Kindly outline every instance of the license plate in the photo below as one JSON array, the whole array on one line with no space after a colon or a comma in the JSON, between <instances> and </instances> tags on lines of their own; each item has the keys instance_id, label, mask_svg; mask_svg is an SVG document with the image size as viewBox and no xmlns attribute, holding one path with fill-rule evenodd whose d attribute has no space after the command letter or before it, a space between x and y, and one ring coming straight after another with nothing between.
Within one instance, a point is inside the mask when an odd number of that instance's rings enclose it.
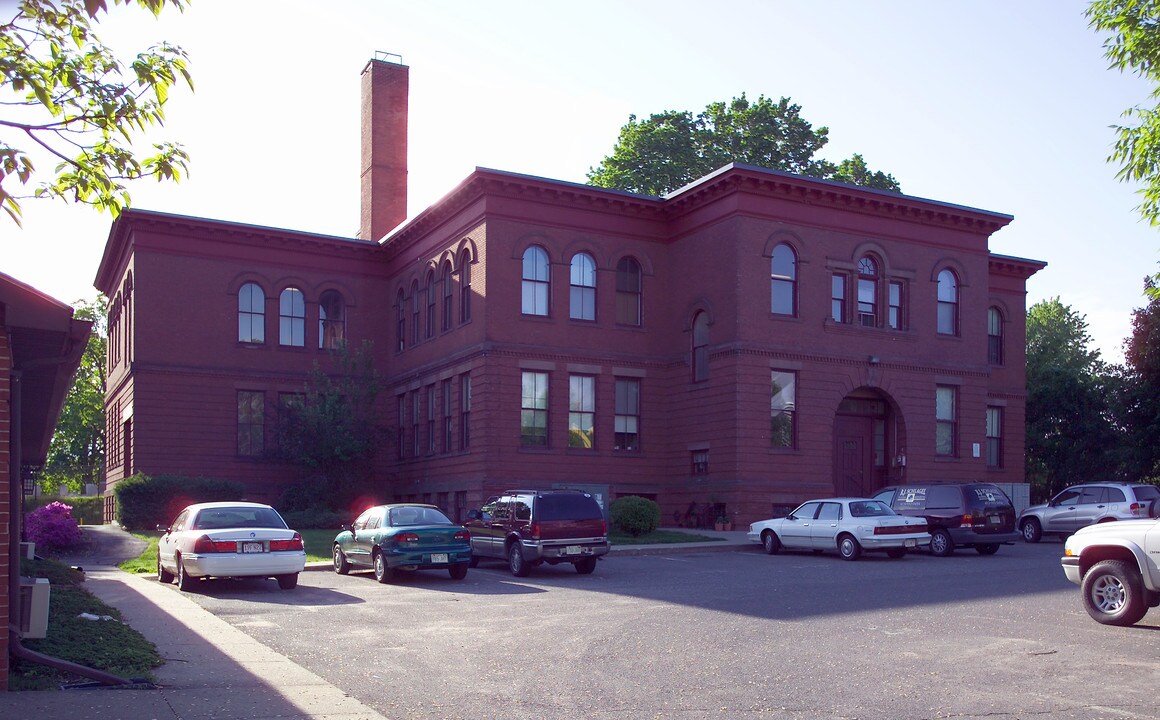
<instances>
[{"instance_id":1,"label":"license plate","mask_svg":"<svg viewBox=\"0 0 1160 720\"><path fill-rule=\"evenodd\" d=\"M904 547L911 548L916 547L916 539L906 539L904 542Z\"/></svg>"},{"instance_id":2,"label":"license plate","mask_svg":"<svg viewBox=\"0 0 1160 720\"><path fill-rule=\"evenodd\" d=\"M566 546L565 551L565 555L578 555L582 554L582 548L579 546Z\"/></svg>"},{"instance_id":3,"label":"license plate","mask_svg":"<svg viewBox=\"0 0 1160 720\"><path fill-rule=\"evenodd\" d=\"M260 553L264 551L264 545L260 542L244 542L242 545L242 553Z\"/></svg>"},{"instance_id":4,"label":"license plate","mask_svg":"<svg viewBox=\"0 0 1160 720\"><path fill-rule=\"evenodd\" d=\"M990 516L988 520L991 525L997 525L1001 524L1001 518L997 516Z\"/></svg>"},{"instance_id":5,"label":"license plate","mask_svg":"<svg viewBox=\"0 0 1160 720\"><path fill-rule=\"evenodd\" d=\"M448 563L448 553L435 553L431 555L431 561L433 564Z\"/></svg>"}]
</instances>

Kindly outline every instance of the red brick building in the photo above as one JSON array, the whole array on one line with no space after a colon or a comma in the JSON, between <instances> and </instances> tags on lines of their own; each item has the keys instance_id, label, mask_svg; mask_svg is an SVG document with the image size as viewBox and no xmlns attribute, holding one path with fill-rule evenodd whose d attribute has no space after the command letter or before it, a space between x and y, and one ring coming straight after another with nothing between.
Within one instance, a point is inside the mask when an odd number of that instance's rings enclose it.
<instances>
[{"instance_id":1,"label":"red brick building","mask_svg":"<svg viewBox=\"0 0 1160 720\"><path fill-rule=\"evenodd\" d=\"M435 205L405 223L407 67L375 60L364 71L362 240L130 210L115 221L95 284L110 298L108 485L133 472L203 475L245 481L253 498L275 502L291 470L262 460L282 394L300 392L306 372L336 343L371 341L388 388L381 411L396 441L379 455L375 469L397 498L430 500L458 514L495 491L518 485L585 487L608 498L637 493L659 501L666 523L682 521L692 503L746 523L808 496L869 493L888 483L907 479L1023 483L1025 283L1044 263L990 253L989 237L1013 219L1007 215L740 165L727 166L665 197L644 196L479 168Z\"/></svg>"}]
</instances>

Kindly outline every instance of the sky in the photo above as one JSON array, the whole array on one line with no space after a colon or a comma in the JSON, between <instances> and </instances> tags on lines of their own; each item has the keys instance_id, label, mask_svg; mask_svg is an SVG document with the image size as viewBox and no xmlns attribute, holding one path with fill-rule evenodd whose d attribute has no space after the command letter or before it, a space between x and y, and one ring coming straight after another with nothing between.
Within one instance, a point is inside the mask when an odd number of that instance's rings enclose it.
<instances>
[{"instance_id":1,"label":"sky","mask_svg":"<svg viewBox=\"0 0 1160 720\"><path fill-rule=\"evenodd\" d=\"M632 0L569 2L497 0L195 0L183 13L167 8L158 19L136 8L115 7L97 26L100 38L128 57L163 39L188 51L196 91L176 90L166 108L166 125L146 136L149 141L179 140L191 155L191 175L178 184L143 181L129 186L135 208L352 237L359 227L360 71L376 52L392 53L410 68L408 213L415 216L447 194L478 166L579 183L610 152L629 116L690 109L740 96L790 97L815 127L828 127L830 141L820 155L836 162L860 152L871 169L891 173L907 195L1013 215L1015 220L991 237L991 252L1044 261L1049 265L1029 280L1027 305L1056 297L1086 319L1093 347L1109 362L1121 362L1133 310L1144 306L1143 277L1158 270L1160 234L1138 218L1136 186L1116 180L1117 166L1107 162L1124 109L1148 102L1148 83L1107 67L1101 36L1088 28L1080 0L829 0L825 5L777 0ZM111 225L110 215L60 201L25 201L22 229L0 215L0 270L66 303L95 299L94 278ZM0 16L8 17L15 0L0 0Z\"/></svg>"}]
</instances>

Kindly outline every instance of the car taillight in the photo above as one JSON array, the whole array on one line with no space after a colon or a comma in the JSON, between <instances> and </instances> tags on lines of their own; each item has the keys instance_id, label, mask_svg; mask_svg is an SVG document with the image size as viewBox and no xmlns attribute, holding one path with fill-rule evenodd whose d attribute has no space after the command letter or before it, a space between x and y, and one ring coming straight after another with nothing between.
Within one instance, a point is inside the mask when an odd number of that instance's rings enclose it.
<instances>
[{"instance_id":1,"label":"car taillight","mask_svg":"<svg viewBox=\"0 0 1160 720\"><path fill-rule=\"evenodd\" d=\"M891 526L879 526L873 528L873 535L892 535L916 533L926 532L926 525L893 525Z\"/></svg>"},{"instance_id":2,"label":"car taillight","mask_svg":"<svg viewBox=\"0 0 1160 720\"><path fill-rule=\"evenodd\" d=\"M418 543L420 538L416 533L406 532L408 533L402 533L396 536L396 542L400 544L407 543Z\"/></svg>"},{"instance_id":3,"label":"car taillight","mask_svg":"<svg viewBox=\"0 0 1160 720\"><path fill-rule=\"evenodd\" d=\"M539 524L534 521L530 526L530 532L531 538L535 540L539 540L541 536L541 530Z\"/></svg>"},{"instance_id":4,"label":"car taillight","mask_svg":"<svg viewBox=\"0 0 1160 720\"><path fill-rule=\"evenodd\" d=\"M1134 516L1147 517L1148 515L1147 504L1133 502L1130 504L1129 513Z\"/></svg>"},{"instance_id":5,"label":"car taillight","mask_svg":"<svg viewBox=\"0 0 1160 720\"><path fill-rule=\"evenodd\" d=\"M212 553L232 553L237 551L237 540L222 540L216 541L212 539L207 535L202 535L195 541L192 552L201 554Z\"/></svg>"},{"instance_id":6,"label":"car taillight","mask_svg":"<svg viewBox=\"0 0 1160 720\"><path fill-rule=\"evenodd\" d=\"M973 527L973 518L971 514L966 514L962 516L960 527L967 528Z\"/></svg>"},{"instance_id":7,"label":"car taillight","mask_svg":"<svg viewBox=\"0 0 1160 720\"><path fill-rule=\"evenodd\" d=\"M300 534L295 532L291 539L281 540L270 540L270 552L279 551L289 551L304 550L304 543Z\"/></svg>"},{"instance_id":8,"label":"car taillight","mask_svg":"<svg viewBox=\"0 0 1160 720\"><path fill-rule=\"evenodd\" d=\"M452 538L456 540L469 541L471 537L470 533L467 529L457 531Z\"/></svg>"}]
</instances>

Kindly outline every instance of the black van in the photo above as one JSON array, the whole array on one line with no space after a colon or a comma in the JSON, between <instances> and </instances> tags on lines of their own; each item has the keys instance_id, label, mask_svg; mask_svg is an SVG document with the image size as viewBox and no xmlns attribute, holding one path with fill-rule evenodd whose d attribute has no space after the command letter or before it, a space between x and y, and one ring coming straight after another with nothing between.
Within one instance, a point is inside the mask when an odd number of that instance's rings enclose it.
<instances>
[{"instance_id":1,"label":"black van","mask_svg":"<svg viewBox=\"0 0 1160 720\"><path fill-rule=\"evenodd\" d=\"M524 577L532 566L542 564L572 563L579 574L593 573L599 557L609 552L606 521L600 505L592 495L576 490L511 490L489 500L480 509L469 511L466 526L471 532L472 555L471 566L475 567L481 557L505 558L513 575Z\"/></svg>"},{"instance_id":2,"label":"black van","mask_svg":"<svg viewBox=\"0 0 1160 720\"><path fill-rule=\"evenodd\" d=\"M956 547L964 546L973 547L981 555L991 555L997 552L1001 544L1011 544L1020 537L1016 524L1016 515L1012 502L1000 487L987 483L946 484L919 484L887 487L875 494L873 498L889 504L898 514L926 518L931 536L930 549L935 556L945 557L953 553Z\"/></svg>"}]
</instances>

